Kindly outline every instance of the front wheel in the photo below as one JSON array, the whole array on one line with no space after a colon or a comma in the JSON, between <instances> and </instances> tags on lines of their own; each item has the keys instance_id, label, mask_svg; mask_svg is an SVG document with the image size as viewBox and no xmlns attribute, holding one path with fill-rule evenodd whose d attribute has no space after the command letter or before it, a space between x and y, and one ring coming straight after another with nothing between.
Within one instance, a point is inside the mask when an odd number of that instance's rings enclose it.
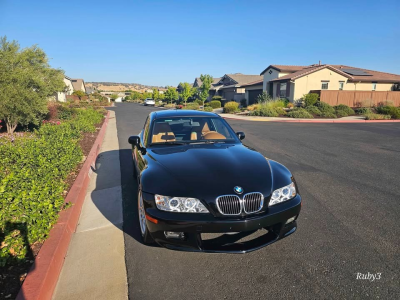
<instances>
[{"instance_id":1,"label":"front wheel","mask_svg":"<svg viewBox=\"0 0 400 300\"><path fill-rule=\"evenodd\" d=\"M150 244L154 242L148 230L146 222L146 218L142 194L141 190L139 188L138 197L138 209L139 223L142 239L144 244Z\"/></svg>"}]
</instances>

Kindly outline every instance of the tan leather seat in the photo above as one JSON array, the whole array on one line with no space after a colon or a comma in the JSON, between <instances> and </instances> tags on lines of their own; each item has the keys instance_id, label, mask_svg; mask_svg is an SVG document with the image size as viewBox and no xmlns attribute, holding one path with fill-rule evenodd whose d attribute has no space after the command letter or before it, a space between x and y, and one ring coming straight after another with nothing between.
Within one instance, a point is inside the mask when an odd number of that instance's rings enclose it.
<instances>
[{"instance_id":1,"label":"tan leather seat","mask_svg":"<svg viewBox=\"0 0 400 300\"><path fill-rule=\"evenodd\" d=\"M170 125L167 123L156 123L153 131L152 142L152 143L156 143L172 141L176 141L175 136L171 129Z\"/></svg>"},{"instance_id":2,"label":"tan leather seat","mask_svg":"<svg viewBox=\"0 0 400 300\"><path fill-rule=\"evenodd\" d=\"M214 139L225 139L227 138L223 135L219 133L211 131L211 132L206 133L203 137L205 140Z\"/></svg>"}]
</instances>

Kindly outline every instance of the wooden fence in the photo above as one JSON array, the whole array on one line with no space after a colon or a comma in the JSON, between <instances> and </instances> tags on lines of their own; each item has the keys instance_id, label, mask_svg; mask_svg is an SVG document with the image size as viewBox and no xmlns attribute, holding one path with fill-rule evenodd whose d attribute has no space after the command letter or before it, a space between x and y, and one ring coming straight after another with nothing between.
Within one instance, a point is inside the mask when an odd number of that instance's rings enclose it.
<instances>
[{"instance_id":1,"label":"wooden fence","mask_svg":"<svg viewBox=\"0 0 400 300\"><path fill-rule=\"evenodd\" d=\"M400 91L354 91L332 90L317 90L309 92L316 93L320 95L320 100L329 104L333 106L336 105L343 104L347 105L351 107L370 107L375 105L385 104L397 106L400 106Z\"/></svg>"}]
</instances>

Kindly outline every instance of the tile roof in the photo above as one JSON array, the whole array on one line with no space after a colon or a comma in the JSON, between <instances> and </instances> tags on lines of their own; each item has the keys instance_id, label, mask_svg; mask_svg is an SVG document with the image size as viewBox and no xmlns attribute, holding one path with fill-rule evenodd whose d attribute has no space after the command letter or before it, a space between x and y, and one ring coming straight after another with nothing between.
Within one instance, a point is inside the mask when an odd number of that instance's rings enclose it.
<instances>
[{"instance_id":1,"label":"tile roof","mask_svg":"<svg viewBox=\"0 0 400 300\"><path fill-rule=\"evenodd\" d=\"M72 86L73 84L74 91L81 90L82 85L82 83L86 91L85 83L84 85L84 80L82 79L72 79Z\"/></svg>"},{"instance_id":2,"label":"tile roof","mask_svg":"<svg viewBox=\"0 0 400 300\"><path fill-rule=\"evenodd\" d=\"M359 81L366 82L391 82L395 83L400 82L400 75L393 74L364 69L349 66L339 65L311 65L299 70L281 77L271 80L272 81L294 80L312 73L321 69L328 68L335 72L336 72L348 78L348 80L352 82L355 81L355 82ZM355 69L364 71L371 76L353 75L349 74L345 72L341 69Z\"/></svg>"},{"instance_id":3,"label":"tile roof","mask_svg":"<svg viewBox=\"0 0 400 300\"><path fill-rule=\"evenodd\" d=\"M284 65L271 65L262 71L260 75L263 75L269 68L273 68L279 71L284 72L295 72L303 69L309 67L307 66L302 66Z\"/></svg>"},{"instance_id":4,"label":"tile roof","mask_svg":"<svg viewBox=\"0 0 400 300\"><path fill-rule=\"evenodd\" d=\"M263 79L262 79L260 80L259 80L252 82L242 85L241 85L242 87L256 85L263 84Z\"/></svg>"},{"instance_id":5,"label":"tile roof","mask_svg":"<svg viewBox=\"0 0 400 300\"><path fill-rule=\"evenodd\" d=\"M264 78L260 75L247 75L239 73L234 73L236 74L225 74L232 79L237 82L238 85L241 85L256 81L257 80L261 80Z\"/></svg>"}]
</instances>

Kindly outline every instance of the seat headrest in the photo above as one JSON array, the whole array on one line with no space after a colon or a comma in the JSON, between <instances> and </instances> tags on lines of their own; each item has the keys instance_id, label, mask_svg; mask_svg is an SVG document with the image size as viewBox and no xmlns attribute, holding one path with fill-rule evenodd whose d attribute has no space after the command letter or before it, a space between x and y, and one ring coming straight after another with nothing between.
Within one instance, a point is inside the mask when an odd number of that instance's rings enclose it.
<instances>
[{"instance_id":1,"label":"seat headrest","mask_svg":"<svg viewBox=\"0 0 400 300\"><path fill-rule=\"evenodd\" d=\"M153 134L156 134L154 135L161 133L171 132L171 128L169 124L164 122L165 123L155 123L155 128L154 126Z\"/></svg>"}]
</instances>

